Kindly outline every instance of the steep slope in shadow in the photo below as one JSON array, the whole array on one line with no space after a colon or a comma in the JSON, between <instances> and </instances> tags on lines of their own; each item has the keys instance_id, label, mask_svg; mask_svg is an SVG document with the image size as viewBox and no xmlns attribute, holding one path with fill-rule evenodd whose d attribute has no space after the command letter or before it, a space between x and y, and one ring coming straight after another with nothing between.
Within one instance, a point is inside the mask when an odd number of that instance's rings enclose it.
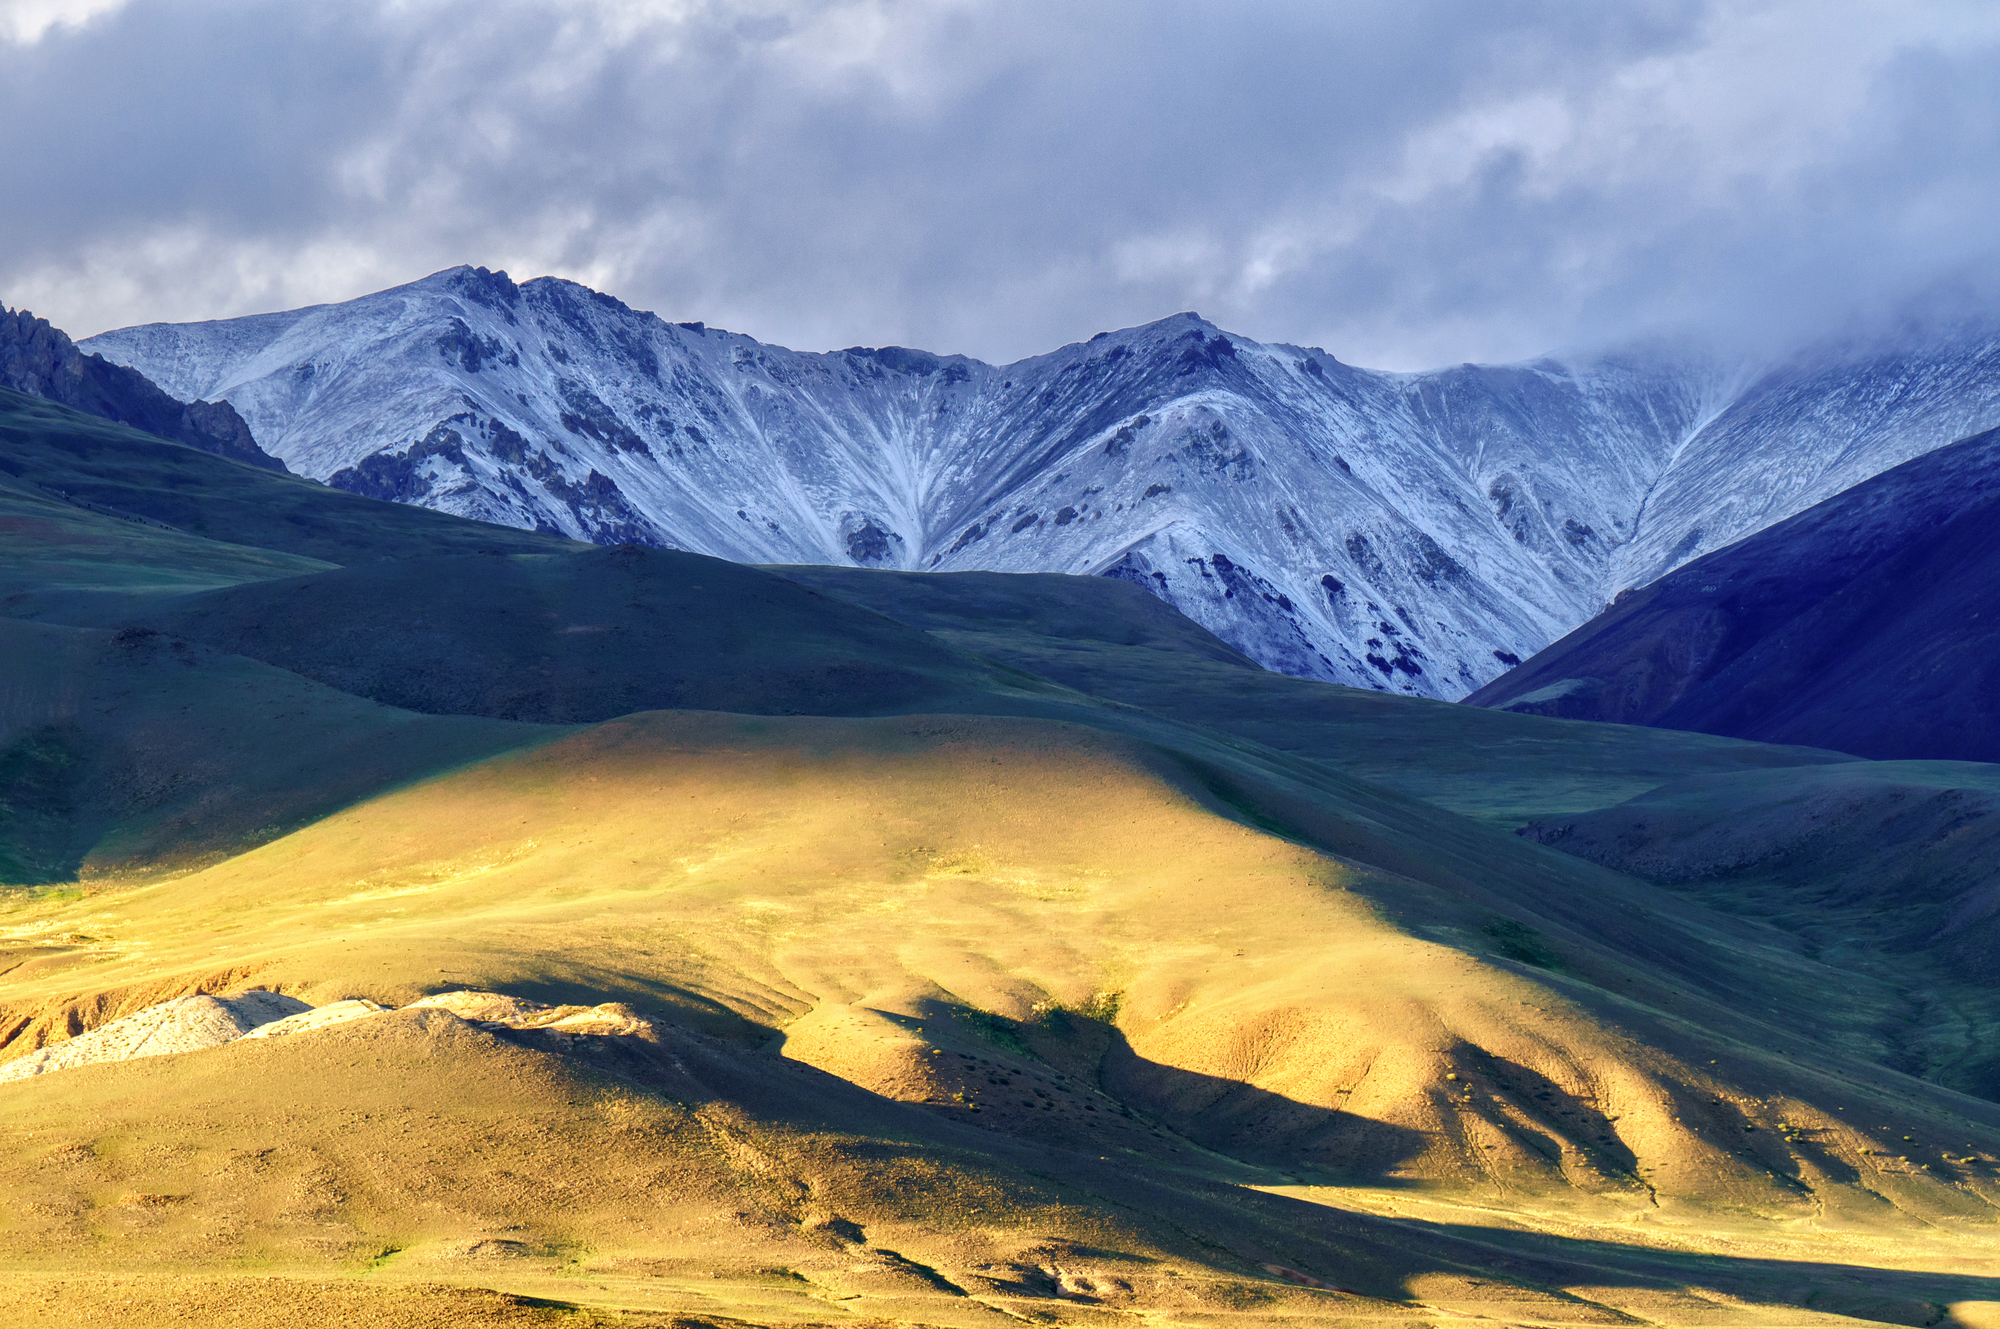
<instances>
[{"instance_id":1,"label":"steep slope in shadow","mask_svg":"<svg viewBox=\"0 0 2000 1329\"><path fill-rule=\"evenodd\" d=\"M951 698L1000 690L996 668L880 616L761 571L703 556L628 546L570 554L416 558L223 589L158 604L123 621L251 657L367 698L416 711L559 723L599 721L635 711L668 708L760 713L864 714L946 707Z\"/></svg>"},{"instance_id":2,"label":"steep slope in shadow","mask_svg":"<svg viewBox=\"0 0 2000 1329\"><path fill-rule=\"evenodd\" d=\"M259 468L288 474L283 462L261 450L244 420L226 400L183 402L168 395L138 371L105 360L101 354L82 354L62 331L25 311L0 310L0 388L57 402L71 408Z\"/></svg>"},{"instance_id":3,"label":"steep slope in shadow","mask_svg":"<svg viewBox=\"0 0 2000 1329\"><path fill-rule=\"evenodd\" d=\"M1989 431L1909 462L1631 594L1593 621L1467 698L1469 704L1555 715L1653 725L1830 748L1876 758L2000 758L2000 690L1993 671L2000 620L1991 613L1992 588L2000 582L2000 431Z\"/></svg>"}]
</instances>

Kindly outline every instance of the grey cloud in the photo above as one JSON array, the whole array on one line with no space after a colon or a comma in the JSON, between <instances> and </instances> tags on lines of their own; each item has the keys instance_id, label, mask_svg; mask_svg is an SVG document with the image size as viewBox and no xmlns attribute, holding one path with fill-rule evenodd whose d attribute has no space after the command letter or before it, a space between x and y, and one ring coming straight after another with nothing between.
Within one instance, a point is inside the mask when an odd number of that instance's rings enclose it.
<instances>
[{"instance_id":1,"label":"grey cloud","mask_svg":"<svg viewBox=\"0 0 2000 1329\"><path fill-rule=\"evenodd\" d=\"M1324 345L1347 360L1392 365L1509 357L1681 328L1750 341L1798 337L1944 295L1983 310L1995 262L1989 217L2000 184L2000 27L1979 8L1783 3L1262 3L872 0L333 5L135 1L80 26L0 49L0 171L23 186L0 214L0 299L31 306L81 335L135 320L204 318L348 296L459 262L576 276L676 319L698 318L799 347L900 343L1003 360L1191 306L1253 337Z\"/></svg>"}]
</instances>

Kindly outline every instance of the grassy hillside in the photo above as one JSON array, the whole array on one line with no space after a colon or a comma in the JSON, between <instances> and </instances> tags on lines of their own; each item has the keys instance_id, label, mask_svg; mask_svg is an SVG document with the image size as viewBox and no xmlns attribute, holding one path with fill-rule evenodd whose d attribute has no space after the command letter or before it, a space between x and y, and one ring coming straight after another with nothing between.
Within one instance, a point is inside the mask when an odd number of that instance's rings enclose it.
<instances>
[{"instance_id":1,"label":"grassy hillside","mask_svg":"<svg viewBox=\"0 0 2000 1329\"><path fill-rule=\"evenodd\" d=\"M80 883L182 870L260 844L369 795L431 773L546 737L548 727L469 718L424 716L376 704L238 656L223 655L139 631L86 630L0 619L0 660L5 660L0 720L0 883L17 886Z\"/></svg>"},{"instance_id":2,"label":"grassy hillside","mask_svg":"<svg viewBox=\"0 0 2000 1329\"><path fill-rule=\"evenodd\" d=\"M2000 861L2000 767L1967 762L1860 762L1796 771L1686 776L1614 807L1536 822L1526 832L1538 841L1672 888L1694 900L1793 934L1802 947L1882 994L1880 1026L1846 1031L1845 1038L1885 1064L1988 1098L2000 1098L2000 922L1994 907L1994 865Z\"/></svg>"},{"instance_id":3,"label":"grassy hillside","mask_svg":"<svg viewBox=\"0 0 2000 1329\"><path fill-rule=\"evenodd\" d=\"M362 499L307 480L250 467L35 398L0 389L0 472L89 510L165 525L187 534L340 564L420 554L496 550L526 552L584 548L566 539L465 520L429 510Z\"/></svg>"},{"instance_id":4,"label":"grassy hillside","mask_svg":"<svg viewBox=\"0 0 2000 1329\"><path fill-rule=\"evenodd\" d=\"M67 906L63 925L90 930L92 953L36 954L12 976L20 999L72 989L81 965L125 1007L160 996L159 972L252 979L319 1001L360 991L393 1001L457 983L553 998L613 995L674 1015L685 1032L654 1067L550 1064L440 1015L396 1017L315 1043L236 1047L1 1086L15 1186L39 1197L10 1240L58 1270L355 1269L416 1279L472 1270L539 1295L586 1286L625 1306L727 1295L774 1320L819 1319L842 1297L861 1297L875 1317L974 1320L1020 1307L1047 1265L1112 1294L1099 1303L1288 1315L1459 1311L1573 1322L1623 1307L1670 1319L1714 1314L1714 1295L1785 1301L1785 1277L1720 1252L1811 1225L1831 1230L1820 1258L1857 1267L1917 1257L1936 1224L1990 1223L2000 1111L1750 1027L1708 1034L1638 956L1544 932L1542 967L1421 935L1457 921L1462 900L1243 824L1158 750L1039 721L790 719L667 714L631 717L381 798L160 890ZM1550 1215L1596 1244L1514 1251L1489 1225L1493 1210ZM1662 1246L1704 1252L1702 1294L1638 1273ZM1397 1304L1377 1309L1328 1293L1309 1312L1266 1263ZM1872 1306L1897 1286L1964 1291L1976 1279L1859 1279ZM1595 1282L1619 1245L1637 1262L1614 1289ZM112 1195L174 1195L157 1217ZM462 1252L484 1242L513 1253L468 1265ZM1272 1289L1242 1305L1245 1278ZM724 1248L705 1236L727 1214Z\"/></svg>"},{"instance_id":5,"label":"grassy hillside","mask_svg":"<svg viewBox=\"0 0 2000 1329\"><path fill-rule=\"evenodd\" d=\"M11 617L26 617L114 599L127 604L155 596L171 596L272 577L284 577L328 570L332 563L276 551L204 539L136 518L115 517L80 506L30 482L0 473L0 580L0 608Z\"/></svg>"},{"instance_id":6,"label":"grassy hillside","mask_svg":"<svg viewBox=\"0 0 2000 1329\"><path fill-rule=\"evenodd\" d=\"M1980 1024L1989 767L1894 768L1816 751L1411 701L1268 675L1133 587L1102 579L752 569L664 551L588 550L342 495L4 402L43 431L0 435L0 573L13 579L0 638L0 1062L185 994L273 987L317 1005L485 989L550 1003L621 1003L657 1022L645 1037L519 1032L413 1008L312 1032L0 1082L0 1320L55 1325L89 1313L131 1324L1059 1325L1377 1323L2000 1324L2000 1104L1968 1094ZM61 467L101 495L161 487L179 506L173 530L55 483Z\"/></svg>"},{"instance_id":7,"label":"grassy hillside","mask_svg":"<svg viewBox=\"0 0 2000 1329\"><path fill-rule=\"evenodd\" d=\"M946 642L1147 713L1222 731L1272 750L1306 758L1511 830L1534 817L1606 806L1689 774L1852 761L1842 754L1640 727L1551 720L1354 689L1265 671L1138 587L1116 579L983 573L921 574L824 567L786 567L783 575L922 630Z\"/></svg>"},{"instance_id":8,"label":"grassy hillside","mask_svg":"<svg viewBox=\"0 0 2000 1329\"><path fill-rule=\"evenodd\" d=\"M403 559L216 590L102 618L245 655L371 699L426 712L557 722L595 721L660 707L788 713L850 714L933 709L954 695L1011 687L1051 693L1049 685L1007 672L898 623L759 570L700 555L627 547L574 553Z\"/></svg>"}]
</instances>

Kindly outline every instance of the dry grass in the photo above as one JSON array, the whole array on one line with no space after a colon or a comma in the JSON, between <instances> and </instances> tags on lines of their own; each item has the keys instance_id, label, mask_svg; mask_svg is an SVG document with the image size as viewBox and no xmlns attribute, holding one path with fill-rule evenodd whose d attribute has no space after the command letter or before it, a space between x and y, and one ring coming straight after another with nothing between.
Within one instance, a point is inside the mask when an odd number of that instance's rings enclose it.
<instances>
[{"instance_id":1,"label":"dry grass","mask_svg":"<svg viewBox=\"0 0 2000 1329\"><path fill-rule=\"evenodd\" d=\"M1911 1083L1888 1095L1844 1072L1733 1044L1563 975L1423 938L1434 890L1239 821L1180 761L1140 743L1049 722L946 717L842 720L657 713L623 719L376 798L204 871L14 912L14 927L91 936L91 948L35 947L8 977L10 1006L55 1033L79 1009L93 1022L193 985L264 983L320 1002L357 994L397 1003L453 985L549 999L618 998L674 1017L687 1033L661 1054L598 1065L515 1045L439 1012L387 1016L322 1035L79 1070L0 1088L8 1251L47 1273L240 1273L376 1287L462 1282L609 1310L718 1313L765 1323L1099 1318L1136 1309L1172 1319L1419 1316L1449 1308L1534 1320L1765 1321L1870 1304L1916 1324L1922 1305L1985 1299L1995 1185L1990 1168L1932 1157L1996 1156L2000 1135L1951 1095ZM1892 1109L1901 1160L1870 1133Z\"/></svg>"}]
</instances>

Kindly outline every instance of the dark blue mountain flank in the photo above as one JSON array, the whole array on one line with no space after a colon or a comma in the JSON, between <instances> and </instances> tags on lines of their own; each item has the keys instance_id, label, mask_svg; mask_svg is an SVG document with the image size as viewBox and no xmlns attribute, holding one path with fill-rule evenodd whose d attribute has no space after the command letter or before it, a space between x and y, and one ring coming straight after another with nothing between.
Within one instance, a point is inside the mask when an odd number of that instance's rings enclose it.
<instances>
[{"instance_id":1,"label":"dark blue mountain flank","mask_svg":"<svg viewBox=\"0 0 2000 1329\"><path fill-rule=\"evenodd\" d=\"M61 330L27 312L0 309L0 386L34 396L251 465L286 472L286 465L260 448L244 420L227 401L182 401L169 395L139 371L106 360L101 354L83 354Z\"/></svg>"},{"instance_id":2,"label":"dark blue mountain flank","mask_svg":"<svg viewBox=\"0 0 2000 1329\"><path fill-rule=\"evenodd\" d=\"M1606 612L1467 698L1473 704L1561 717L1641 724L1828 748L1868 757L2000 760L2000 430L1991 430L1910 461L1619 599Z\"/></svg>"}]
</instances>

